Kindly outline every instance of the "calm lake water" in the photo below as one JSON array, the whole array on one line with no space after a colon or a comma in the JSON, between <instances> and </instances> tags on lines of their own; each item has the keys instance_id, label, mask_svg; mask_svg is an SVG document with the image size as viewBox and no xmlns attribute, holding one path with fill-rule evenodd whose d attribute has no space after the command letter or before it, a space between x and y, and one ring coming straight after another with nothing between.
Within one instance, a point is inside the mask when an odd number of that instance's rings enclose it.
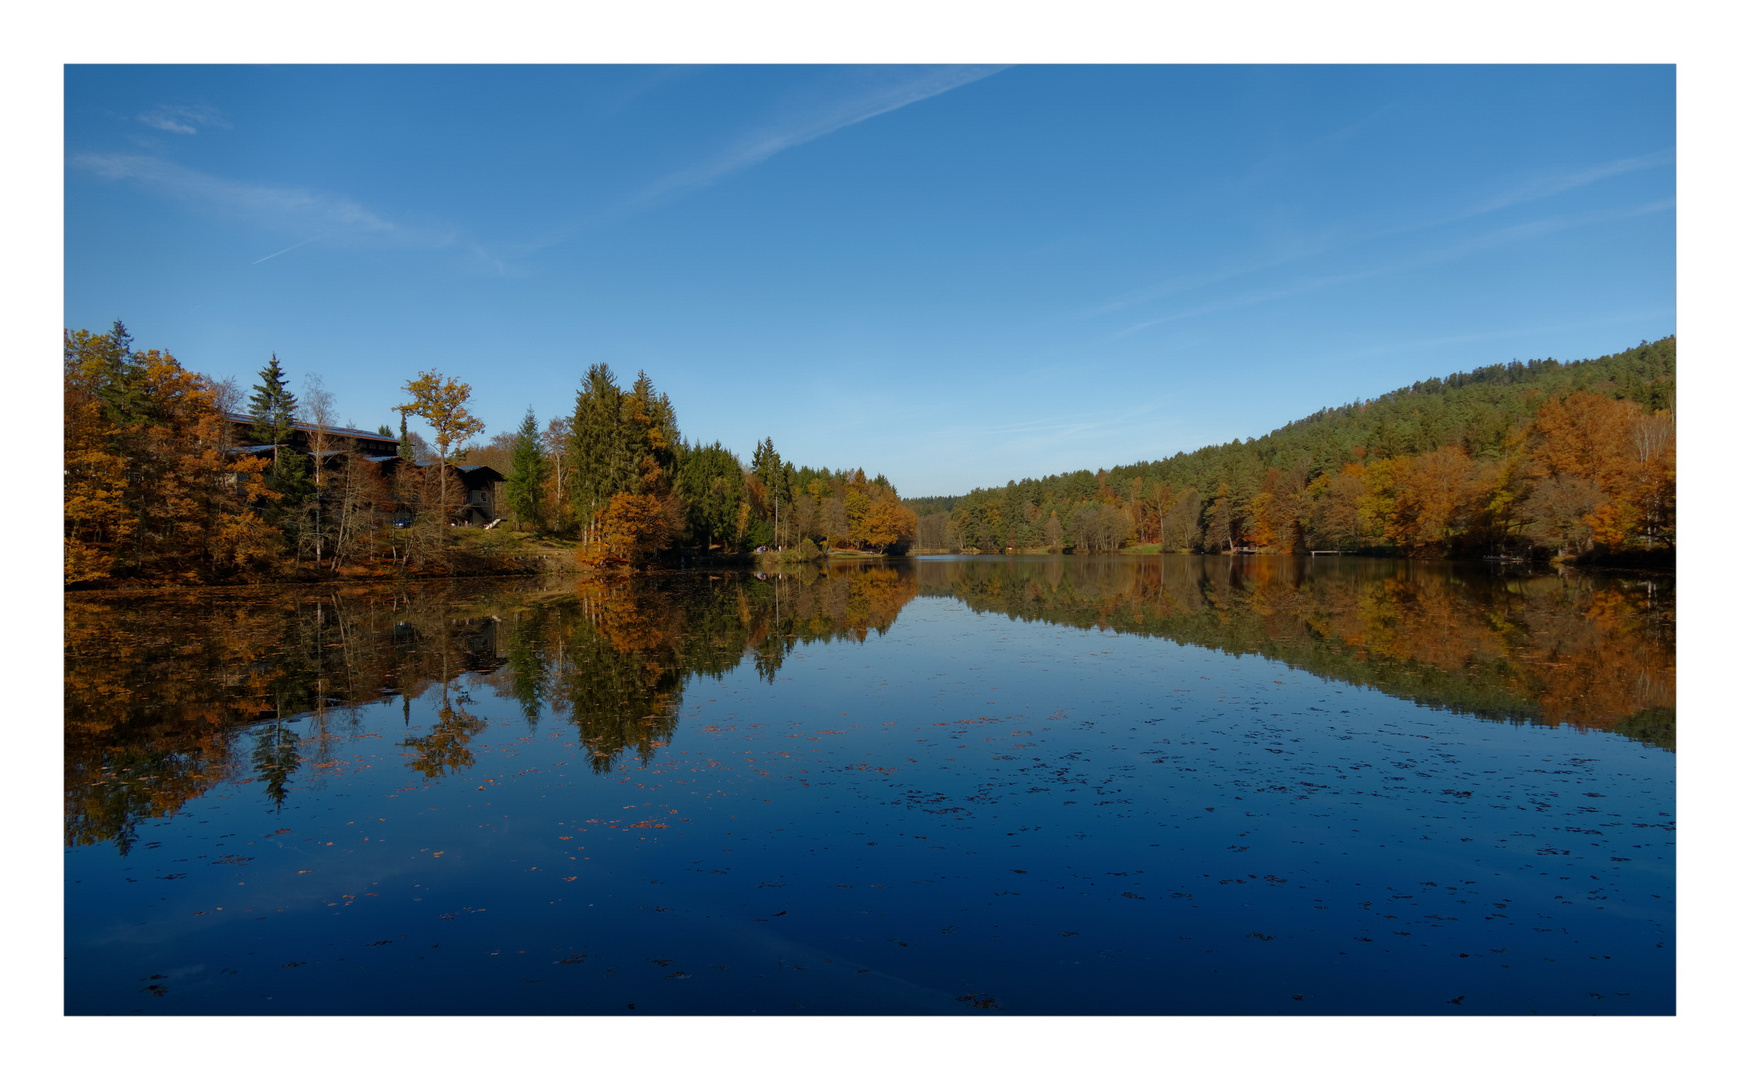
<instances>
[{"instance_id":1,"label":"calm lake water","mask_svg":"<svg viewBox=\"0 0 1740 1080\"><path fill-rule=\"evenodd\" d=\"M176 598L75 594L66 599L65 1010L73 1014L1661 1014L1675 1011L1673 580L1511 574L1478 563L1175 557L942 558L840 566L765 580L743 572L684 572L606 584L562 580L186 592Z\"/></svg>"}]
</instances>

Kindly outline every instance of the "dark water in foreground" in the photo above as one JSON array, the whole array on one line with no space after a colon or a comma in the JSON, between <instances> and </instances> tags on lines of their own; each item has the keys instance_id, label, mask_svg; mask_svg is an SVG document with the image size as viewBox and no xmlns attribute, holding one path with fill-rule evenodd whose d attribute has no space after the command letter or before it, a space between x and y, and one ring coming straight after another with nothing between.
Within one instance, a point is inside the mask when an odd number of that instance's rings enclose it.
<instances>
[{"instance_id":1,"label":"dark water in foreground","mask_svg":"<svg viewBox=\"0 0 1740 1080\"><path fill-rule=\"evenodd\" d=\"M67 599L65 1009L72 1014L548 1014L712 1013L1387 1014L1669 1013L1674 1011L1674 613L1671 581L1504 576L1480 565L1168 557L916 560L776 579L703 571L600 586L567 580L352 590L205 591L175 599Z\"/></svg>"}]
</instances>

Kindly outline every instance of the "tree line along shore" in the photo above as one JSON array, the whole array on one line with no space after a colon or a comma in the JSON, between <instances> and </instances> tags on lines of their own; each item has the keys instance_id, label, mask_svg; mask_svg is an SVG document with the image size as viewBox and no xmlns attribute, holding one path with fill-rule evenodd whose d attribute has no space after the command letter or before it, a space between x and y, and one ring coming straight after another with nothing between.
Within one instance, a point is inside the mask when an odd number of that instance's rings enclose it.
<instances>
[{"instance_id":1,"label":"tree line along shore","mask_svg":"<svg viewBox=\"0 0 1740 1080\"><path fill-rule=\"evenodd\" d=\"M1326 409L1263 436L1125 466L1021 480L956 497L906 500L919 517L914 551L1011 551L1266 553L1323 552L1604 562L1671 567L1675 543L1675 338L1668 337L1597 359L1565 363L1551 359L1497 364L1413 384L1374 399Z\"/></svg>"},{"instance_id":2,"label":"tree line along shore","mask_svg":"<svg viewBox=\"0 0 1740 1080\"><path fill-rule=\"evenodd\" d=\"M108 332L66 331L64 345L64 577L69 588L581 570L601 572L751 555L766 562L925 551L1300 553L1310 551L1599 560L1672 565L1674 543L1674 338L1589 361L1494 364L1315 414L1263 436L1126 466L1022 480L956 497L903 499L884 475L794 465L763 438L746 464L733 450L684 438L671 402L643 372L625 388L605 364L587 369L570 414L540 422L530 409L518 427L484 440L484 425L468 411L469 385L431 370L406 380L394 425L367 431L339 424L336 402L315 374L304 375L299 395L275 354L248 390L185 369L164 350L137 350L119 320ZM433 440L409 429L412 417L427 425Z\"/></svg>"},{"instance_id":3,"label":"tree line along shore","mask_svg":"<svg viewBox=\"0 0 1740 1080\"><path fill-rule=\"evenodd\" d=\"M901 549L916 533L916 519L885 476L791 464L764 438L747 465L728 448L684 439L670 400L642 373L625 388L605 364L587 369L571 414L540 423L529 409L519 427L483 442L484 426L468 409L470 385L432 370L406 380L397 424L370 431L339 425L334 398L316 375L305 376L299 396L275 354L249 390L187 370L162 350L137 350L119 320L108 332L66 331L64 345L64 572L67 586L100 587L569 570L615 571L661 563L761 553L776 560L814 560L834 551L872 555ZM408 428L413 417L428 425L431 440Z\"/></svg>"}]
</instances>

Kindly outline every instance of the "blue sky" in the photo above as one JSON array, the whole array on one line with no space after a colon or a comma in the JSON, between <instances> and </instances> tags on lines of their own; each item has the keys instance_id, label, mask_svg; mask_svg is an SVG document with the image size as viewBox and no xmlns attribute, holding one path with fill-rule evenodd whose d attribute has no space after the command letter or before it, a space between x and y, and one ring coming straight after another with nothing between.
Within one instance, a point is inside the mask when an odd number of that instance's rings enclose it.
<instances>
[{"instance_id":1,"label":"blue sky","mask_svg":"<svg viewBox=\"0 0 1740 1080\"><path fill-rule=\"evenodd\" d=\"M685 436L748 454L764 435L796 462L886 473L904 495L955 494L1025 476L1122 464L1261 433L1316 410L1472 366L1533 357L1586 358L1675 332L1675 69L1666 66L364 67L70 66L65 75L65 326L100 330L121 317L142 347L166 348L192 369L248 386L274 351L295 380L318 373L346 418L365 428L392 420L405 382L427 367L468 382L491 433L567 412L586 366L605 361L626 383L642 368L672 398Z\"/></svg>"}]
</instances>

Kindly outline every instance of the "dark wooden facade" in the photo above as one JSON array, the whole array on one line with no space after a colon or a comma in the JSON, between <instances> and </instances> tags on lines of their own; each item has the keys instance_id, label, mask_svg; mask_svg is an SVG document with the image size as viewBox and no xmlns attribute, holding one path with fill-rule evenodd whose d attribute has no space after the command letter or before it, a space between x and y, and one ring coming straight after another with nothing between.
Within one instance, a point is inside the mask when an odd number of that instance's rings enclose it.
<instances>
[{"instance_id":1,"label":"dark wooden facade","mask_svg":"<svg viewBox=\"0 0 1740 1080\"><path fill-rule=\"evenodd\" d=\"M458 506L452 517L452 523L457 525L488 526L498 519L498 487L505 478L494 468L487 466L449 466L452 475L460 486L457 500ZM432 471L440 467L437 461L415 462L416 467Z\"/></svg>"},{"instance_id":2,"label":"dark wooden facade","mask_svg":"<svg viewBox=\"0 0 1740 1080\"><path fill-rule=\"evenodd\" d=\"M312 458L315 470L339 469L348 460L360 459L375 464L384 480L402 474L403 469L412 469L424 473L431 483L439 483L440 462L433 460L409 462L398 457L399 439L359 429L330 427L319 433L313 425L298 423L293 425L289 439L282 445ZM457 505L450 524L472 526L487 526L498 520L499 486L505 478L491 466L447 466L450 478L449 491ZM253 419L245 414L227 413L235 443L232 453L268 457L279 447L253 443ZM314 450L317 441L324 445L324 450ZM408 509L401 507L399 517Z\"/></svg>"}]
</instances>

